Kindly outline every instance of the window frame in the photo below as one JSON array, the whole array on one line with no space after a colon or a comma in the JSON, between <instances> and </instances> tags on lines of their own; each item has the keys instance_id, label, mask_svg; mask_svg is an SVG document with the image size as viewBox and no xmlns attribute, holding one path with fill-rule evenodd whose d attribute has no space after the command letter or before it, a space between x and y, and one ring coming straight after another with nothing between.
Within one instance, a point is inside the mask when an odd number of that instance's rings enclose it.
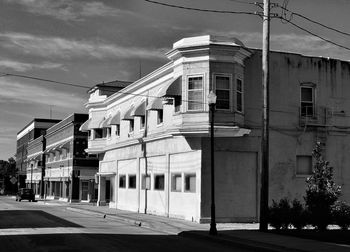
<instances>
[{"instance_id":1,"label":"window frame","mask_svg":"<svg viewBox=\"0 0 350 252\"><path fill-rule=\"evenodd\" d=\"M237 76L235 79L235 111L240 113L244 113L244 82L242 77L241 76ZM241 102L240 107L241 105L241 110L238 109L238 97L239 93L241 96ZM241 89L242 90L238 91L238 81L240 81L241 85Z\"/></svg>"},{"instance_id":2,"label":"window frame","mask_svg":"<svg viewBox=\"0 0 350 252\"><path fill-rule=\"evenodd\" d=\"M194 112L200 111L204 111L204 106L205 100L204 102L205 82L204 74L194 74L192 75L188 75L186 81L186 87L187 105L187 111ZM189 93L192 92L196 91L197 90L201 90L202 95L201 96L201 103L202 101L201 108L199 109L190 109L190 104L193 102L198 102L194 100L193 100L190 101L189 97ZM189 88L190 79L194 79L196 78L201 78L202 80L202 88L200 89L191 89L191 92Z\"/></svg>"},{"instance_id":3,"label":"window frame","mask_svg":"<svg viewBox=\"0 0 350 252\"><path fill-rule=\"evenodd\" d=\"M216 110L225 111L232 111L233 105L233 94L234 90L232 80L232 74L224 73L213 73L213 88L214 92L217 96L218 98L217 89L217 77L227 77L229 80L229 89L223 90L225 89L221 89L219 90L228 91L229 95L229 97L228 101L229 105L228 108L218 108L216 103Z\"/></svg>"},{"instance_id":4,"label":"window frame","mask_svg":"<svg viewBox=\"0 0 350 252\"><path fill-rule=\"evenodd\" d=\"M165 189L165 174L163 173L156 173L158 174L154 174L153 177L153 189L156 191L164 191ZM156 179L160 177L163 177L163 183L162 188L159 187L158 189L158 186L156 187L158 180ZM161 185L160 183L159 185Z\"/></svg>"},{"instance_id":5,"label":"window frame","mask_svg":"<svg viewBox=\"0 0 350 252\"><path fill-rule=\"evenodd\" d=\"M296 177L300 177L304 178L305 177L310 177L308 176L312 175L313 167L314 163L312 155L308 155L304 154L306 155L296 155L296 156L295 173ZM307 174L298 173L298 157L306 157L310 158L311 163L311 167L310 172L311 173Z\"/></svg>"},{"instance_id":6,"label":"window frame","mask_svg":"<svg viewBox=\"0 0 350 252\"><path fill-rule=\"evenodd\" d=\"M196 173L185 173L184 176L184 192L189 193L196 193L197 189L196 186L197 188L197 177ZM187 182L186 178L189 177L194 177L195 179L195 185L193 190L189 189L187 189ZM189 184L190 186L190 183Z\"/></svg>"},{"instance_id":7,"label":"window frame","mask_svg":"<svg viewBox=\"0 0 350 252\"><path fill-rule=\"evenodd\" d=\"M118 179L118 188L126 189L126 174L119 174ZM121 181L122 177L124 179L124 183L122 186Z\"/></svg>"},{"instance_id":8,"label":"window frame","mask_svg":"<svg viewBox=\"0 0 350 252\"><path fill-rule=\"evenodd\" d=\"M183 184L183 182L182 173L180 173L174 172L176 173L171 173L171 192L182 192ZM179 189L175 186L177 185L176 182L177 181L176 178L177 178L180 177L181 182L180 189Z\"/></svg>"},{"instance_id":9,"label":"window frame","mask_svg":"<svg viewBox=\"0 0 350 252\"><path fill-rule=\"evenodd\" d=\"M116 137L120 137L120 124L115 124L116 127L115 134Z\"/></svg>"},{"instance_id":10,"label":"window frame","mask_svg":"<svg viewBox=\"0 0 350 252\"><path fill-rule=\"evenodd\" d=\"M312 118L316 116L316 85L312 83L302 83L300 86L300 116L310 118ZM302 98L302 90L305 89L311 89L312 99L312 101L303 101ZM303 108L302 104L308 103L312 104L312 115L303 114Z\"/></svg>"},{"instance_id":11,"label":"window frame","mask_svg":"<svg viewBox=\"0 0 350 252\"><path fill-rule=\"evenodd\" d=\"M159 126L163 124L164 120L164 111L162 110L157 110L156 112L157 116L156 114L157 122L157 126Z\"/></svg>"},{"instance_id":12,"label":"window frame","mask_svg":"<svg viewBox=\"0 0 350 252\"><path fill-rule=\"evenodd\" d=\"M135 174L128 174L128 189L136 189L137 187L137 175ZM135 184L132 188L130 185L130 179L133 178L134 178L134 182Z\"/></svg>"}]
</instances>

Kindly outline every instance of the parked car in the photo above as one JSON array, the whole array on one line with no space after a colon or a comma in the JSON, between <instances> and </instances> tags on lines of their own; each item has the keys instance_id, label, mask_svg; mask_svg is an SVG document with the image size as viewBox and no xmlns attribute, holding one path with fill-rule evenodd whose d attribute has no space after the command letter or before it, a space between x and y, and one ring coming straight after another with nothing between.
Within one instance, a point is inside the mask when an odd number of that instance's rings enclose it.
<instances>
[{"instance_id":1,"label":"parked car","mask_svg":"<svg viewBox=\"0 0 350 252\"><path fill-rule=\"evenodd\" d=\"M35 201L35 196L33 190L33 189L24 188L20 188L16 195L16 201L21 201L23 199L29 200L29 202L32 201L32 202Z\"/></svg>"}]
</instances>

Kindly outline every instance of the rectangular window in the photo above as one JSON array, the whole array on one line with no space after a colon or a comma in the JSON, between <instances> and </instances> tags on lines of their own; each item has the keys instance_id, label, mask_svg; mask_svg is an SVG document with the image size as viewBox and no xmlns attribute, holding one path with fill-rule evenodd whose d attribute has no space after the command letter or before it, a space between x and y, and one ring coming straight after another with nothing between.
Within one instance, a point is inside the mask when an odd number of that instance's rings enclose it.
<instances>
[{"instance_id":1,"label":"rectangular window","mask_svg":"<svg viewBox=\"0 0 350 252\"><path fill-rule=\"evenodd\" d=\"M157 110L157 124L162 124L163 122L163 110Z\"/></svg>"},{"instance_id":2,"label":"rectangular window","mask_svg":"<svg viewBox=\"0 0 350 252\"><path fill-rule=\"evenodd\" d=\"M314 88L312 87L302 86L301 89L301 99L300 110L301 116L306 117L314 117L315 109Z\"/></svg>"},{"instance_id":3,"label":"rectangular window","mask_svg":"<svg viewBox=\"0 0 350 252\"><path fill-rule=\"evenodd\" d=\"M102 131L102 138L107 138L107 133L108 135L107 128L103 128Z\"/></svg>"},{"instance_id":4,"label":"rectangular window","mask_svg":"<svg viewBox=\"0 0 350 252\"><path fill-rule=\"evenodd\" d=\"M236 110L239 112L243 112L243 84L241 79L236 79Z\"/></svg>"},{"instance_id":5,"label":"rectangular window","mask_svg":"<svg viewBox=\"0 0 350 252\"><path fill-rule=\"evenodd\" d=\"M297 161L296 168L296 175L311 175L312 173L312 156L308 155L301 155L296 157Z\"/></svg>"},{"instance_id":6,"label":"rectangular window","mask_svg":"<svg viewBox=\"0 0 350 252\"><path fill-rule=\"evenodd\" d=\"M134 120L129 120L129 133L132 133L134 130Z\"/></svg>"},{"instance_id":7,"label":"rectangular window","mask_svg":"<svg viewBox=\"0 0 350 252\"><path fill-rule=\"evenodd\" d=\"M171 191L176 192L181 192L182 190L182 175L180 174L172 174L171 179Z\"/></svg>"},{"instance_id":8,"label":"rectangular window","mask_svg":"<svg viewBox=\"0 0 350 252\"><path fill-rule=\"evenodd\" d=\"M154 178L154 189L157 190L164 190L164 186L165 176L162 174L157 174L159 175L155 175Z\"/></svg>"},{"instance_id":9,"label":"rectangular window","mask_svg":"<svg viewBox=\"0 0 350 252\"><path fill-rule=\"evenodd\" d=\"M229 110L230 108L230 77L228 76L215 76L215 90L217 97L216 105L216 109L223 110Z\"/></svg>"},{"instance_id":10,"label":"rectangular window","mask_svg":"<svg viewBox=\"0 0 350 252\"><path fill-rule=\"evenodd\" d=\"M185 174L185 192L196 192L196 174Z\"/></svg>"},{"instance_id":11,"label":"rectangular window","mask_svg":"<svg viewBox=\"0 0 350 252\"><path fill-rule=\"evenodd\" d=\"M107 129L107 138L110 138L111 136L111 129L109 126Z\"/></svg>"},{"instance_id":12,"label":"rectangular window","mask_svg":"<svg viewBox=\"0 0 350 252\"><path fill-rule=\"evenodd\" d=\"M126 188L126 175L119 175L119 188Z\"/></svg>"},{"instance_id":13,"label":"rectangular window","mask_svg":"<svg viewBox=\"0 0 350 252\"><path fill-rule=\"evenodd\" d=\"M188 80L188 110L190 111L194 111L203 110L204 105L203 102L203 78L201 77L190 77Z\"/></svg>"},{"instance_id":14,"label":"rectangular window","mask_svg":"<svg viewBox=\"0 0 350 252\"><path fill-rule=\"evenodd\" d=\"M116 129L115 134L116 136L120 136L120 124L116 124Z\"/></svg>"},{"instance_id":15,"label":"rectangular window","mask_svg":"<svg viewBox=\"0 0 350 252\"><path fill-rule=\"evenodd\" d=\"M145 127L145 116L140 116L140 129L144 129Z\"/></svg>"},{"instance_id":16,"label":"rectangular window","mask_svg":"<svg viewBox=\"0 0 350 252\"><path fill-rule=\"evenodd\" d=\"M150 184L151 186L150 180L150 176L148 175L143 174L142 176L141 187L142 190L146 190L144 189L150 190Z\"/></svg>"},{"instance_id":17,"label":"rectangular window","mask_svg":"<svg viewBox=\"0 0 350 252\"><path fill-rule=\"evenodd\" d=\"M181 107L182 103L182 98L181 96L177 96L173 98L175 99L174 100L175 112L180 112Z\"/></svg>"},{"instance_id":18,"label":"rectangular window","mask_svg":"<svg viewBox=\"0 0 350 252\"><path fill-rule=\"evenodd\" d=\"M102 137L103 134L102 129L94 129L95 133L95 139L99 138L103 138Z\"/></svg>"},{"instance_id":19,"label":"rectangular window","mask_svg":"<svg viewBox=\"0 0 350 252\"><path fill-rule=\"evenodd\" d=\"M133 189L137 188L136 187L136 175L129 175L128 178L128 188Z\"/></svg>"}]
</instances>

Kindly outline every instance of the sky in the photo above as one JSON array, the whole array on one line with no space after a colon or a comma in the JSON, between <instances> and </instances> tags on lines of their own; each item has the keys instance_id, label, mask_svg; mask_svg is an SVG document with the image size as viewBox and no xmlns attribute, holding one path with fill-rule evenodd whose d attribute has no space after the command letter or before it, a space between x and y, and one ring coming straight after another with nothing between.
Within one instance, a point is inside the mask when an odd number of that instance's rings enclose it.
<instances>
[{"instance_id":1,"label":"sky","mask_svg":"<svg viewBox=\"0 0 350 252\"><path fill-rule=\"evenodd\" d=\"M97 84L115 80L134 81L167 63L165 53L172 48L173 43L185 37L211 34L239 38L247 47L262 48L262 19L257 15L248 15L202 12L174 8L158 5L141 0L0 0L0 73L27 76L84 86L88 88L81 88L25 78L0 74L0 160L6 160L16 154L16 134L34 118L45 118L62 119L73 113L88 113L84 106L88 98L87 89ZM274 17L271 21L271 50L284 51L307 55L328 57L350 61L350 51L326 42ZM350 0L294 0L288 1L276 0L271 2L282 4L288 2L287 9L339 30L350 33ZM260 8L248 0L157 0L158 2L197 8L230 11L261 12ZM294 23L320 36L350 48L350 37L314 24L295 14L283 13L279 7L274 7L271 12L282 16Z\"/></svg>"}]
</instances>

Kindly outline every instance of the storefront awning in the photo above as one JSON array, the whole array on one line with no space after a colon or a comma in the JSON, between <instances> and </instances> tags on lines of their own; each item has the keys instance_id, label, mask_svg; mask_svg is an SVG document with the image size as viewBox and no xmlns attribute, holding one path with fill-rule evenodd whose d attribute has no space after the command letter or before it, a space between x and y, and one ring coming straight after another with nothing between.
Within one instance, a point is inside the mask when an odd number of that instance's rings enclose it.
<instances>
[{"instance_id":1,"label":"storefront awning","mask_svg":"<svg viewBox=\"0 0 350 252\"><path fill-rule=\"evenodd\" d=\"M178 76L175 80L172 81L163 88L162 88L158 94L159 97L173 97L182 96L182 76Z\"/></svg>"},{"instance_id":2,"label":"storefront awning","mask_svg":"<svg viewBox=\"0 0 350 252\"><path fill-rule=\"evenodd\" d=\"M119 111L113 116L112 116L110 121L109 122L110 125L116 125L118 124L119 126L120 122L120 111Z\"/></svg>"},{"instance_id":3,"label":"storefront awning","mask_svg":"<svg viewBox=\"0 0 350 252\"><path fill-rule=\"evenodd\" d=\"M111 117L108 117L104 119L100 124L100 128L106 128L110 126L109 121L110 123Z\"/></svg>"},{"instance_id":4,"label":"storefront awning","mask_svg":"<svg viewBox=\"0 0 350 252\"><path fill-rule=\"evenodd\" d=\"M144 99L143 101L139 103L131 113L131 116L145 116L146 102Z\"/></svg>"},{"instance_id":5,"label":"storefront awning","mask_svg":"<svg viewBox=\"0 0 350 252\"><path fill-rule=\"evenodd\" d=\"M124 114L122 118L122 120L134 120L133 116L131 114L134 109L134 106L131 106Z\"/></svg>"},{"instance_id":6,"label":"storefront awning","mask_svg":"<svg viewBox=\"0 0 350 252\"><path fill-rule=\"evenodd\" d=\"M79 129L81 132L87 132L89 130L88 126L89 126L91 119L90 117L89 119L82 124Z\"/></svg>"},{"instance_id":7,"label":"storefront awning","mask_svg":"<svg viewBox=\"0 0 350 252\"><path fill-rule=\"evenodd\" d=\"M88 129L93 129L100 128L100 126L102 122L104 119L103 117L101 118L92 117L90 122L88 126Z\"/></svg>"},{"instance_id":8,"label":"storefront awning","mask_svg":"<svg viewBox=\"0 0 350 252\"><path fill-rule=\"evenodd\" d=\"M162 98L155 98L152 100L151 101L147 107L147 110L163 110L163 107Z\"/></svg>"}]
</instances>

